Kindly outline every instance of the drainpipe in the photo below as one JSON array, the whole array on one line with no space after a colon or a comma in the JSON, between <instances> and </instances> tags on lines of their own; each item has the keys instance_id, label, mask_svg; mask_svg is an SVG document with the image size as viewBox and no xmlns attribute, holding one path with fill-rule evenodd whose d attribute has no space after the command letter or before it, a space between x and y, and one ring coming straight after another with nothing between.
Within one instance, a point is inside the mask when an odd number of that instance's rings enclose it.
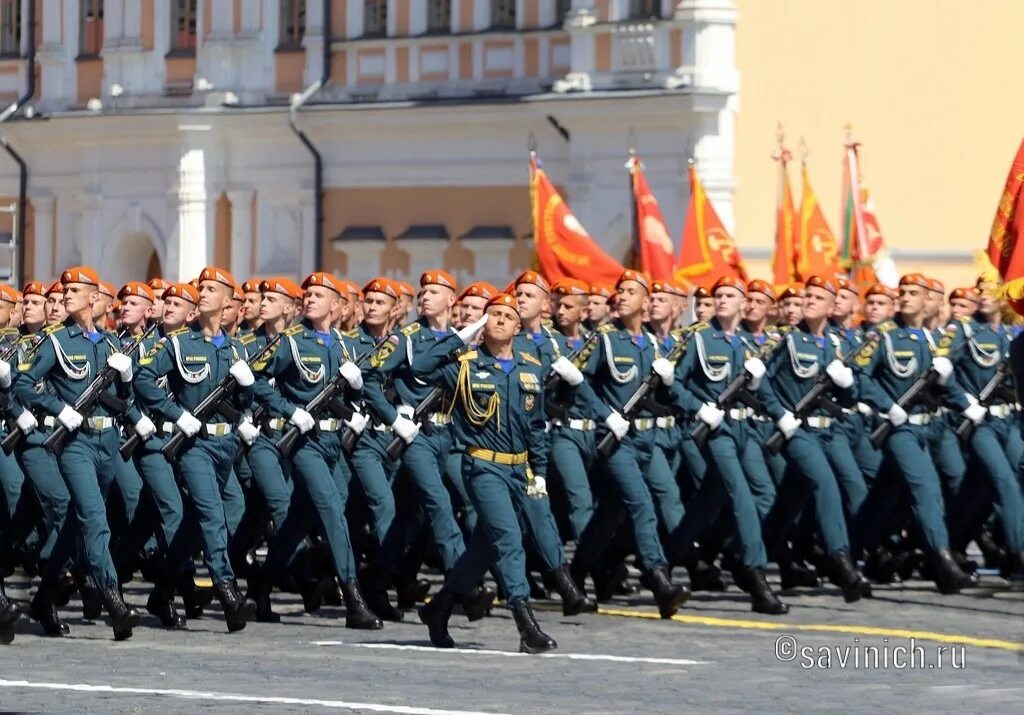
<instances>
[{"instance_id":1,"label":"drainpipe","mask_svg":"<svg viewBox=\"0 0 1024 715\"><path fill-rule=\"evenodd\" d=\"M323 47L322 76L298 95L292 97L289 110L289 127L311 154L314 160L315 203L314 207L315 219L313 269L318 271L322 266L324 230L324 215L323 166L322 155L305 132L298 125L298 112L319 90L329 83L331 75L331 0L323 0Z\"/></svg>"},{"instance_id":2,"label":"drainpipe","mask_svg":"<svg viewBox=\"0 0 1024 715\"><path fill-rule=\"evenodd\" d=\"M19 186L18 207L16 221L15 265L16 275L11 277L15 285L19 285L23 282L25 269L25 253L23 249L27 227L27 192L28 170L27 164L17 151L10 145L4 136L0 132L0 145L19 166ZM27 75L26 92L0 114L0 125L7 121L23 108L35 96L35 2L31 0L28 4L28 33L26 77Z\"/></svg>"}]
</instances>

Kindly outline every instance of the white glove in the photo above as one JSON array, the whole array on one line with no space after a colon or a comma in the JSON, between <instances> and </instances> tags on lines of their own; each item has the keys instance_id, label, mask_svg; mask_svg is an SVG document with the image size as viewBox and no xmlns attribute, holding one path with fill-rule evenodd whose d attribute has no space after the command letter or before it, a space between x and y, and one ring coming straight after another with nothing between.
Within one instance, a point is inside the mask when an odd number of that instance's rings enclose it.
<instances>
[{"instance_id":1,"label":"white glove","mask_svg":"<svg viewBox=\"0 0 1024 715\"><path fill-rule=\"evenodd\" d=\"M540 475L535 475L532 480L528 480L526 492L529 497L536 499L542 498L548 495L546 488L546 480L544 476Z\"/></svg>"},{"instance_id":2,"label":"white glove","mask_svg":"<svg viewBox=\"0 0 1024 715\"><path fill-rule=\"evenodd\" d=\"M299 428L301 434L305 434L309 431L313 429L315 425L315 421L311 414L299 406L292 414L289 420L290 423Z\"/></svg>"},{"instance_id":3,"label":"white glove","mask_svg":"<svg viewBox=\"0 0 1024 715\"><path fill-rule=\"evenodd\" d=\"M629 433L630 423L621 414L613 410L605 420L605 424L614 435L619 442Z\"/></svg>"},{"instance_id":4,"label":"white glove","mask_svg":"<svg viewBox=\"0 0 1024 715\"><path fill-rule=\"evenodd\" d=\"M856 406L857 411L864 417L870 417L875 413L872 407L866 403L862 402L858 402Z\"/></svg>"},{"instance_id":5,"label":"white glove","mask_svg":"<svg viewBox=\"0 0 1024 715\"><path fill-rule=\"evenodd\" d=\"M185 409L177 420L175 424L182 433L187 437L192 437L199 433L203 426L201 422L192 415L193 414Z\"/></svg>"},{"instance_id":6,"label":"white glove","mask_svg":"<svg viewBox=\"0 0 1024 715\"><path fill-rule=\"evenodd\" d=\"M826 373L835 385L842 389L849 389L854 383L854 376L851 368L843 364L840 360L835 359L830 362L826 368Z\"/></svg>"},{"instance_id":7,"label":"white glove","mask_svg":"<svg viewBox=\"0 0 1024 715\"><path fill-rule=\"evenodd\" d=\"M244 361L238 360L230 366L229 373L238 385L244 388L252 386L255 382L255 378L248 364Z\"/></svg>"},{"instance_id":8,"label":"white glove","mask_svg":"<svg viewBox=\"0 0 1024 715\"><path fill-rule=\"evenodd\" d=\"M0 388L6 389L10 387L12 383L12 373L10 365L6 360L0 360Z\"/></svg>"},{"instance_id":9,"label":"white glove","mask_svg":"<svg viewBox=\"0 0 1024 715\"><path fill-rule=\"evenodd\" d=\"M399 414L391 425L396 434L409 445L415 439L419 432L419 425L415 422L400 414Z\"/></svg>"},{"instance_id":10,"label":"white glove","mask_svg":"<svg viewBox=\"0 0 1024 715\"><path fill-rule=\"evenodd\" d=\"M67 430L73 431L79 428L84 420L83 416L72 407L67 404L56 417Z\"/></svg>"},{"instance_id":11,"label":"white glove","mask_svg":"<svg viewBox=\"0 0 1024 715\"><path fill-rule=\"evenodd\" d=\"M766 372L766 368L763 362L758 358L748 358L744 364L744 368L751 378L749 382L749 389L754 390L758 389Z\"/></svg>"},{"instance_id":12,"label":"white glove","mask_svg":"<svg viewBox=\"0 0 1024 715\"><path fill-rule=\"evenodd\" d=\"M351 361L346 361L339 367L339 372L353 390L360 390L363 386L363 381L361 371L358 365Z\"/></svg>"},{"instance_id":13,"label":"white glove","mask_svg":"<svg viewBox=\"0 0 1024 715\"><path fill-rule=\"evenodd\" d=\"M29 434L38 427L38 422L35 416L29 410L25 410L18 417L15 422L19 430L26 435Z\"/></svg>"},{"instance_id":14,"label":"white glove","mask_svg":"<svg viewBox=\"0 0 1024 715\"><path fill-rule=\"evenodd\" d=\"M938 375L937 381L939 385L945 385L948 381L953 371L953 366L949 359L945 357L939 356L932 359L932 367Z\"/></svg>"},{"instance_id":15,"label":"white glove","mask_svg":"<svg viewBox=\"0 0 1024 715\"><path fill-rule=\"evenodd\" d=\"M906 423L908 419L908 416L904 409L897 404L895 402L888 412L883 415L893 426L898 427Z\"/></svg>"},{"instance_id":16,"label":"white glove","mask_svg":"<svg viewBox=\"0 0 1024 715\"><path fill-rule=\"evenodd\" d=\"M356 435L361 435L369 421L369 416L366 414L358 412L354 412L352 417L350 420L346 420L345 423Z\"/></svg>"},{"instance_id":17,"label":"white glove","mask_svg":"<svg viewBox=\"0 0 1024 715\"><path fill-rule=\"evenodd\" d=\"M551 368L561 379L571 386L576 386L582 383L584 378L580 370L570 361L565 356L560 356L552 363Z\"/></svg>"},{"instance_id":18,"label":"white glove","mask_svg":"<svg viewBox=\"0 0 1024 715\"><path fill-rule=\"evenodd\" d=\"M156 426L148 416L142 415L140 419L135 423L134 428L137 435L143 440L147 440L155 434L157 430Z\"/></svg>"},{"instance_id":19,"label":"white glove","mask_svg":"<svg viewBox=\"0 0 1024 715\"><path fill-rule=\"evenodd\" d=\"M115 352L108 357L106 363L109 367L117 372L122 382L130 382L133 376L132 361L128 355L123 353Z\"/></svg>"},{"instance_id":20,"label":"white glove","mask_svg":"<svg viewBox=\"0 0 1024 715\"><path fill-rule=\"evenodd\" d=\"M237 430L239 436L243 443L248 446L252 446L257 439L261 431L260 426L255 425L251 420L246 419L239 423Z\"/></svg>"},{"instance_id":21,"label":"white glove","mask_svg":"<svg viewBox=\"0 0 1024 715\"><path fill-rule=\"evenodd\" d=\"M976 403L971 403L963 412L964 416L976 425L981 424L985 419L987 412L986 408L981 405Z\"/></svg>"},{"instance_id":22,"label":"white glove","mask_svg":"<svg viewBox=\"0 0 1024 715\"><path fill-rule=\"evenodd\" d=\"M486 313L473 323L458 330L456 334L465 345L469 345L473 339L485 325L488 319L488 315Z\"/></svg>"},{"instance_id":23,"label":"white glove","mask_svg":"<svg viewBox=\"0 0 1024 715\"><path fill-rule=\"evenodd\" d=\"M802 421L797 419L792 412L786 411L783 416L776 421L776 426L788 441L795 435Z\"/></svg>"},{"instance_id":24,"label":"white glove","mask_svg":"<svg viewBox=\"0 0 1024 715\"><path fill-rule=\"evenodd\" d=\"M668 359L658 357L652 362L652 369L659 377L665 386L672 386L675 374L675 367Z\"/></svg>"},{"instance_id":25,"label":"white glove","mask_svg":"<svg viewBox=\"0 0 1024 715\"><path fill-rule=\"evenodd\" d=\"M718 429L724 418L725 412L716 405L712 403L704 403L696 414L697 419L705 423L713 430Z\"/></svg>"}]
</instances>

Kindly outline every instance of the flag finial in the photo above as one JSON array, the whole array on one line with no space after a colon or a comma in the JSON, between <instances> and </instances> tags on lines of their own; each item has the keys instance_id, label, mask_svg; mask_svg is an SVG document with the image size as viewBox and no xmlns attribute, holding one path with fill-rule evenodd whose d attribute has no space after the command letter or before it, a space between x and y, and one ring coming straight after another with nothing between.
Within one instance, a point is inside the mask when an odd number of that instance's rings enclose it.
<instances>
[{"instance_id":1,"label":"flag finial","mask_svg":"<svg viewBox=\"0 0 1024 715\"><path fill-rule=\"evenodd\" d=\"M537 144L535 136L532 130L528 133L527 146L528 150L532 157L536 155Z\"/></svg>"},{"instance_id":2,"label":"flag finial","mask_svg":"<svg viewBox=\"0 0 1024 715\"><path fill-rule=\"evenodd\" d=\"M785 137L781 121L777 121L776 137L778 145L781 147L783 145Z\"/></svg>"},{"instance_id":3,"label":"flag finial","mask_svg":"<svg viewBox=\"0 0 1024 715\"><path fill-rule=\"evenodd\" d=\"M631 126L629 130L627 141L627 149L630 157L635 157L636 153L636 138L635 129Z\"/></svg>"}]
</instances>

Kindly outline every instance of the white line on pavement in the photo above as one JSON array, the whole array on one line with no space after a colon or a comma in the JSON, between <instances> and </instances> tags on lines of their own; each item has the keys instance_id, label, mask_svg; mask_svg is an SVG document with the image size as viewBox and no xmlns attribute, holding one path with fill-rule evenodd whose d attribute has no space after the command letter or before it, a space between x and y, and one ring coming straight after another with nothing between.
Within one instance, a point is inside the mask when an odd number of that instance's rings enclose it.
<instances>
[{"instance_id":1,"label":"white line on pavement","mask_svg":"<svg viewBox=\"0 0 1024 715\"><path fill-rule=\"evenodd\" d=\"M147 695L197 700L307 706L387 713L396 713L400 715L500 715L495 713L441 709L306 698L263 696L254 696L241 694L172 689L139 688L135 687L118 687L107 685L31 682L22 680L10 680L0 679L0 687L40 689L44 690L101 693Z\"/></svg>"},{"instance_id":2,"label":"white line on pavement","mask_svg":"<svg viewBox=\"0 0 1024 715\"><path fill-rule=\"evenodd\" d=\"M555 652L533 655L524 653L493 650L460 648L448 649L424 646L384 643L360 643L329 640L327 641L312 641L313 645L324 647L337 646L356 648L426 652L456 655L479 655L513 657L550 658L576 660L689 666L709 664L709 661L665 658L624 656L597 654Z\"/></svg>"}]
</instances>

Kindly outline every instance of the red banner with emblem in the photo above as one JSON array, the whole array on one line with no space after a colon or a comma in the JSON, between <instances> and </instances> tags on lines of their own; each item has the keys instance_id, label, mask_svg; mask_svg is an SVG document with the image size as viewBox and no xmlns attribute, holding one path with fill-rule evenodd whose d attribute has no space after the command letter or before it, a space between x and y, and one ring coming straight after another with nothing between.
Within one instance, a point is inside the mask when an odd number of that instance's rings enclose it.
<instances>
[{"instance_id":1,"label":"red banner with emblem","mask_svg":"<svg viewBox=\"0 0 1024 715\"><path fill-rule=\"evenodd\" d=\"M775 251L773 261L773 281L776 292L780 292L793 283L796 279L795 212L791 186L787 169L790 152L780 145L779 149L773 153L773 159L778 162Z\"/></svg>"},{"instance_id":2,"label":"red banner with emblem","mask_svg":"<svg viewBox=\"0 0 1024 715\"><path fill-rule=\"evenodd\" d=\"M796 234L796 270L798 280L805 282L810 276L816 275L834 281L840 271L839 262L839 250L835 237L828 224L809 181L806 163L802 167L802 196Z\"/></svg>"},{"instance_id":3,"label":"red banner with emblem","mask_svg":"<svg viewBox=\"0 0 1024 715\"><path fill-rule=\"evenodd\" d=\"M539 160L533 157L530 164L531 178L530 184L534 239L539 271L552 283L563 278L575 278L591 284L614 284L624 271L623 266L606 254L590 237L546 175Z\"/></svg>"},{"instance_id":4,"label":"red banner with emblem","mask_svg":"<svg viewBox=\"0 0 1024 715\"><path fill-rule=\"evenodd\" d=\"M1022 142L1013 161L1001 195L991 229L986 252L988 259L1004 281L1007 297L1016 304L1024 295L1024 221L1024 213L1019 206L1024 180L1024 142Z\"/></svg>"},{"instance_id":5,"label":"red banner with emblem","mask_svg":"<svg viewBox=\"0 0 1024 715\"><path fill-rule=\"evenodd\" d=\"M675 274L675 279L687 285L709 287L722 276L734 276L747 283L748 277L738 249L725 228L708 197L692 163L688 169L691 192Z\"/></svg>"},{"instance_id":6,"label":"red banner with emblem","mask_svg":"<svg viewBox=\"0 0 1024 715\"><path fill-rule=\"evenodd\" d=\"M645 177L639 157L631 156L627 165L630 170L635 227L636 259L639 269L655 280L670 280L673 276L675 260L675 250L658 203Z\"/></svg>"}]
</instances>

